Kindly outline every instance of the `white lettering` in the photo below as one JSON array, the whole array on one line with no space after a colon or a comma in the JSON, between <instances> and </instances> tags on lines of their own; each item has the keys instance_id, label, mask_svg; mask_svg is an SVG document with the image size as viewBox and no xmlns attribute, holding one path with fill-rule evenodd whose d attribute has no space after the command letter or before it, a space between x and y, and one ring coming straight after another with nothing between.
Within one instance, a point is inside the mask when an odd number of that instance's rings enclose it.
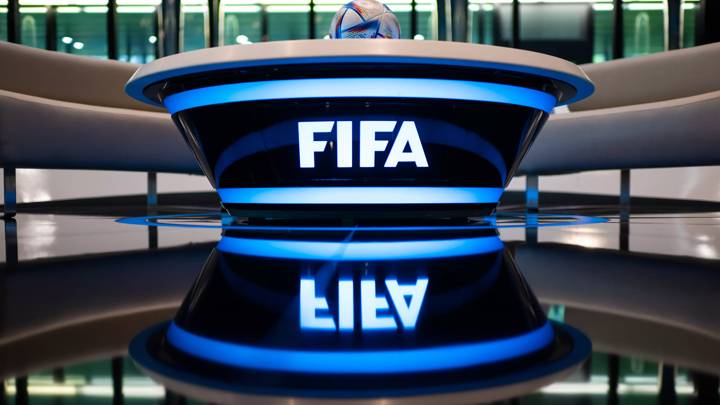
<instances>
[{"instance_id":1,"label":"white lettering","mask_svg":"<svg viewBox=\"0 0 720 405\"><path fill-rule=\"evenodd\" d=\"M415 123L411 121L405 121L402 124L385 163L384 167L396 167L399 162L414 162L417 167L428 167L427 160L419 136ZM406 145L410 147L410 152L405 152Z\"/></svg>"},{"instance_id":2,"label":"white lettering","mask_svg":"<svg viewBox=\"0 0 720 405\"><path fill-rule=\"evenodd\" d=\"M375 137L376 133L381 132L393 132L396 122L394 121L360 121L360 167L375 167L375 156L376 152L382 152L387 148L388 142L387 140L376 140Z\"/></svg>"},{"instance_id":3,"label":"white lettering","mask_svg":"<svg viewBox=\"0 0 720 405\"><path fill-rule=\"evenodd\" d=\"M328 302L325 297L316 297L315 284L315 279L302 278L300 284L300 324L302 329L311 329L336 330L334 319L330 316L318 316L318 310L329 310Z\"/></svg>"},{"instance_id":4,"label":"white lettering","mask_svg":"<svg viewBox=\"0 0 720 405\"><path fill-rule=\"evenodd\" d=\"M396 279L387 279L385 282L392 301L402 325L405 330L413 330L417 322L422 302L427 288L428 282L428 278L419 278L414 285L400 285ZM405 299L406 295L410 297L409 305Z\"/></svg>"},{"instance_id":5,"label":"white lettering","mask_svg":"<svg viewBox=\"0 0 720 405\"><path fill-rule=\"evenodd\" d=\"M416 167L429 167L428 162L416 124L412 121L403 121L393 142L383 167L392 168L397 167L400 162L414 163ZM396 127L396 121L360 121L360 167L368 168L375 167L376 153L387 151L389 140L376 139L377 133L393 133ZM315 133L331 133L335 125L335 121L320 121L316 122L298 122L300 168L315 168L315 154L326 151L328 141L314 139ZM337 168L352 168L354 164L353 159L353 121L338 121L336 128L337 150Z\"/></svg>"},{"instance_id":6,"label":"white lettering","mask_svg":"<svg viewBox=\"0 0 720 405\"><path fill-rule=\"evenodd\" d=\"M349 168L353 166L352 157L352 121L337 121L337 168Z\"/></svg>"},{"instance_id":7,"label":"white lettering","mask_svg":"<svg viewBox=\"0 0 720 405\"><path fill-rule=\"evenodd\" d=\"M338 283L338 329L345 331L352 331L354 328L354 304L353 281L352 279L341 279Z\"/></svg>"},{"instance_id":8,"label":"white lettering","mask_svg":"<svg viewBox=\"0 0 720 405\"><path fill-rule=\"evenodd\" d=\"M396 329L396 324L392 315L378 315L378 310L389 310L389 304L385 296L376 296L376 283L374 279L363 279L361 282L361 312L362 328L365 330Z\"/></svg>"},{"instance_id":9,"label":"white lettering","mask_svg":"<svg viewBox=\"0 0 720 405\"><path fill-rule=\"evenodd\" d=\"M334 121L323 121L319 122L298 122L298 138L300 161L300 168L315 168L315 153L324 151L328 141L314 141L314 133L328 133L332 131L334 125Z\"/></svg>"},{"instance_id":10,"label":"white lettering","mask_svg":"<svg viewBox=\"0 0 720 405\"><path fill-rule=\"evenodd\" d=\"M360 324L362 330L395 330L399 328L392 311L396 313L403 330L411 331L415 329L429 283L427 276L417 277L414 283L399 283L396 277L390 277L385 280L385 285L388 297L383 293L378 293L376 280L372 278L361 278L360 283ZM323 295L317 295L315 278L302 278L300 284L300 323L301 329L352 332L355 328L355 319L354 282L352 278L342 278L338 279L337 292L337 326L329 308L328 299Z\"/></svg>"}]
</instances>

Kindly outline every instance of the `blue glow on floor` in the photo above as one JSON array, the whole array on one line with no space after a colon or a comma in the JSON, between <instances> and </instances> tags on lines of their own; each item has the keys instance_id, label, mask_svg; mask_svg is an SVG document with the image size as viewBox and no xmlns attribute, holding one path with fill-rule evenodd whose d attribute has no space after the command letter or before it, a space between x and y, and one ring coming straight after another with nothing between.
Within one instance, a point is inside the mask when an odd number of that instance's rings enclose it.
<instances>
[{"instance_id":1,"label":"blue glow on floor","mask_svg":"<svg viewBox=\"0 0 720 405\"><path fill-rule=\"evenodd\" d=\"M306 260L345 261L413 260L441 258L483 254L498 251L503 248L503 244L499 237L493 236L439 240L384 241L370 242L346 242L268 239L255 239L225 236L218 242L217 249L226 253L282 259Z\"/></svg>"},{"instance_id":2,"label":"blue glow on floor","mask_svg":"<svg viewBox=\"0 0 720 405\"><path fill-rule=\"evenodd\" d=\"M440 99L491 102L516 105L538 109L549 113L557 105L557 100L553 95L537 90L505 84L457 80L413 78L319 78L315 79L296 79L235 83L194 89L170 95L162 101L171 114L198 107L237 102L294 99L371 98Z\"/></svg>"},{"instance_id":3,"label":"blue glow on floor","mask_svg":"<svg viewBox=\"0 0 720 405\"><path fill-rule=\"evenodd\" d=\"M535 352L548 346L554 340L554 330L549 322L541 327L526 334L495 340L444 346L412 349L403 349L340 351L301 350L266 348L227 342L196 335L183 329L172 322L167 331L167 338L171 345L192 356L208 361L234 367L286 372L348 374L373 374L423 372L455 369L490 364L508 360Z\"/></svg>"},{"instance_id":4,"label":"blue glow on floor","mask_svg":"<svg viewBox=\"0 0 720 405\"><path fill-rule=\"evenodd\" d=\"M503 192L503 188L467 187L284 187L280 188L224 188L216 189L223 203L248 204L285 204L289 205L298 204L462 204L497 203Z\"/></svg>"}]
</instances>

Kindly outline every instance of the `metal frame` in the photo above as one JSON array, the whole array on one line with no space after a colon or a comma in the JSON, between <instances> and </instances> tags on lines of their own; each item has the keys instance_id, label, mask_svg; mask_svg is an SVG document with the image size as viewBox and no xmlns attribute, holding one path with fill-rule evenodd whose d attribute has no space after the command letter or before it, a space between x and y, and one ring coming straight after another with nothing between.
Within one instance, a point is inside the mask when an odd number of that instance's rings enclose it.
<instances>
[{"instance_id":1,"label":"metal frame","mask_svg":"<svg viewBox=\"0 0 720 405\"><path fill-rule=\"evenodd\" d=\"M7 41L13 43L20 43L21 39L20 34L19 2L19 0L8 0L7 24L8 36Z\"/></svg>"},{"instance_id":2,"label":"metal frame","mask_svg":"<svg viewBox=\"0 0 720 405\"><path fill-rule=\"evenodd\" d=\"M219 30L220 14L220 0L208 0L208 43L210 47L215 47L219 46L219 42L220 34Z\"/></svg>"},{"instance_id":3,"label":"metal frame","mask_svg":"<svg viewBox=\"0 0 720 405\"><path fill-rule=\"evenodd\" d=\"M526 187L525 196L526 210L529 212L537 212L539 208L539 176L535 174L526 176Z\"/></svg>"},{"instance_id":4,"label":"metal frame","mask_svg":"<svg viewBox=\"0 0 720 405\"><path fill-rule=\"evenodd\" d=\"M158 203L157 180L157 172L147 172L147 185L146 208L147 215L158 215ZM157 249L159 243L158 228L154 226L150 226L148 229L148 249Z\"/></svg>"},{"instance_id":5,"label":"metal frame","mask_svg":"<svg viewBox=\"0 0 720 405\"><path fill-rule=\"evenodd\" d=\"M619 403L619 395L618 391L620 379L620 356L616 354L610 354L607 356L608 384L608 403L615 404Z\"/></svg>"},{"instance_id":6,"label":"metal frame","mask_svg":"<svg viewBox=\"0 0 720 405\"><path fill-rule=\"evenodd\" d=\"M28 383L28 379L27 375L26 375L16 377L15 382L16 393L15 394L15 404L29 404Z\"/></svg>"},{"instance_id":7,"label":"metal frame","mask_svg":"<svg viewBox=\"0 0 720 405\"><path fill-rule=\"evenodd\" d=\"M720 19L720 1L714 0L701 0L698 18L697 37L696 41L697 45L707 44L720 41L720 24L718 24L718 19Z\"/></svg>"},{"instance_id":8,"label":"metal frame","mask_svg":"<svg viewBox=\"0 0 720 405\"><path fill-rule=\"evenodd\" d=\"M411 0L411 4L410 25L410 38L413 39L418 33L418 20L417 5L416 0ZM313 0L311 0L312 3Z\"/></svg>"},{"instance_id":9,"label":"metal frame","mask_svg":"<svg viewBox=\"0 0 720 405\"><path fill-rule=\"evenodd\" d=\"M316 21L315 2L314 0L310 0L310 7L308 15L308 35L310 39L315 39L316 37Z\"/></svg>"},{"instance_id":10,"label":"metal frame","mask_svg":"<svg viewBox=\"0 0 720 405\"><path fill-rule=\"evenodd\" d=\"M7 266L6 271L8 270L12 271L16 268L19 260L19 256L17 238L17 223L15 219L6 217L4 220L4 233L6 257L5 261ZM3 284L3 275L0 273L0 287L4 287Z\"/></svg>"},{"instance_id":11,"label":"metal frame","mask_svg":"<svg viewBox=\"0 0 720 405\"><path fill-rule=\"evenodd\" d=\"M266 6L261 4L260 9L260 19L261 41L265 42L269 40L269 30L268 25L269 25L268 21L269 19Z\"/></svg>"},{"instance_id":12,"label":"metal frame","mask_svg":"<svg viewBox=\"0 0 720 405\"><path fill-rule=\"evenodd\" d=\"M620 193L619 202L620 210L619 224L620 228L619 237L619 251L629 251L630 216L631 192L631 173L630 169L622 169L620 172Z\"/></svg>"},{"instance_id":13,"label":"metal frame","mask_svg":"<svg viewBox=\"0 0 720 405\"><path fill-rule=\"evenodd\" d=\"M106 16L107 32L107 42L108 58L114 60L118 60L118 52L117 29L117 0L108 0L108 11Z\"/></svg>"},{"instance_id":14,"label":"metal frame","mask_svg":"<svg viewBox=\"0 0 720 405\"><path fill-rule=\"evenodd\" d=\"M623 0L613 0L613 59L619 59L624 57L624 37L623 14Z\"/></svg>"},{"instance_id":15,"label":"metal frame","mask_svg":"<svg viewBox=\"0 0 720 405\"><path fill-rule=\"evenodd\" d=\"M452 41L467 42L468 38L468 0L451 0L451 6L450 10L451 14L451 35Z\"/></svg>"},{"instance_id":16,"label":"metal frame","mask_svg":"<svg viewBox=\"0 0 720 405\"><path fill-rule=\"evenodd\" d=\"M674 365L665 363L661 363L660 378L660 383L659 402L664 404L675 403L677 402L676 381L676 369Z\"/></svg>"},{"instance_id":17,"label":"metal frame","mask_svg":"<svg viewBox=\"0 0 720 405\"><path fill-rule=\"evenodd\" d=\"M450 7L449 0L437 0L437 26L438 40L442 41L447 40L448 36L448 23L447 16L451 14L448 12Z\"/></svg>"},{"instance_id":18,"label":"metal frame","mask_svg":"<svg viewBox=\"0 0 720 405\"><path fill-rule=\"evenodd\" d=\"M110 362L111 364L112 390L113 404L122 404L124 399L123 392L123 370L124 366L123 361L123 357L112 357Z\"/></svg>"},{"instance_id":19,"label":"metal frame","mask_svg":"<svg viewBox=\"0 0 720 405\"><path fill-rule=\"evenodd\" d=\"M3 215L4 220L14 217L16 213L17 204L16 187L16 169L12 167L3 167L3 192L4 196Z\"/></svg>"},{"instance_id":20,"label":"metal frame","mask_svg":"<svg viewBox=\"0 0 720 405\"><path fill-rule=\"evenodd\" d=\"M158 204L157 179L157 172L147 172L147 194L146 203L148 212L157 212Z\"/></svg>"},{"instance_id":21,"label":"metal frame","mask_svg":"<svg viewBox=\"0 0 720 405\"><path fill-rule=\"evenodd\" d=\"M158 10L159 15L158 40L160 44L159 49L159 57L171 55L179 52L180 48L180 0L162 0Z\"/></svg>"},{"instance_id":22,"label":"metal frame","mask_svg":"<svg viewBox=\"0 0 720 405\"><path fill-rule=\"evenodd\" d=\"M631 201L631 173L630 169L621 169L620 172L620 184L619 201L621 208L625 210L629 209Z\"/></svg>"},{"instance_id":23,"label":"metal frame","mask_svg":"<svg viewBox=\"0 0 720 405\"><path fill-rule=\"evenodd\" d=\"M665 49L668 50L680 49L682 46L682 0L665 0L667 11L664 15L664 25Z\"/></svg>"},{"instance_id":24,"label":"metal frame","mask_svg":"<svg viewBox=\"0 0 720 405\"><path fill-rule=\"evenodd\" d=\"M516 48L521 48L520 29L520 7L519 0L512 0L512 28L511 47Z\"/></svg>"},{"instance_id":25,"label":"metal frame","mask_svg":"<svg viewBox=\"0 0 720 405\"><path fill-rule=\"evenodd\" d=\"M46 48L48 50L57 51L57 6L53 5L48 7L46 18L46 30L45 34Z\"/></svg>"}]
</instances>

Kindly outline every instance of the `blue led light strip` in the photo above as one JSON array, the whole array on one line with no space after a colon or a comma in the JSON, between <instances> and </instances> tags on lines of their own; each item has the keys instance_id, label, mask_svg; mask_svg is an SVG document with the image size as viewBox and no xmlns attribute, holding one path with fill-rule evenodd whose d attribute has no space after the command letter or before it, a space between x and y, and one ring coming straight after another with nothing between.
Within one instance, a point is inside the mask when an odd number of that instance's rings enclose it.
<instances>
[{"instance_id":1,"label":"blue led light strip","mask_svg":"<svg viewBox=\"0 0 720 405\"><path fill-rule=\"evenodd\" d=\"M494 83L440 79L404 78L322 78L318 79L297 79L238 83L221 85L195 89L173 94L164 99L164 105L171 114L197 107L236 102L295 99L368 98L411 98L459 100L493 102L523 106L550 112L557 103L556 98L550 94L537 90L510 85Z\"/></svg>"},{"instance_id":2,"label":"blue led light strip","mask_svg":"<svg viewBox=\"0 0 720 405\"><path fill-rule=\"evenodd\" d=\"M469 187L284 187L280 188L222 188L216 189L224 203L247 204L460 204L497 203L503 192L503 188Z\"/></svg>"},{"instance_id":3,"label":"blue led light strip","mask_svg":"<svg viewBox=\"0 0 720 405\"><path fill-rule=\"evenodd\" d=\"M492 236L438 240L383 241L373 242L345 242L323 241L255 239L225 236L218 242L217 249L225 253L284 259L307 260L346 261L402 260L429 259L484 254L501 250L504 245L498 236Z\"/></svg>"},{"instance_id":4,"label":"blue led light strip","mask_svg":"<svg viewBox=\"0 0 720 405\"><path fill-rule=\"evenodd\" d=\"M176 348L190 355L212 362L234 367L286 372L347 374L373 374L438 371L490 364L508 360L532 353L548 346L554 338L554 332L550 322L528 333L513 337L483 342L416 349L337 351L322 351L279 349L265 348L226 342L200 336L184 330L173 322L168 328L167 339Z\"/></svg>"}]
</instances>

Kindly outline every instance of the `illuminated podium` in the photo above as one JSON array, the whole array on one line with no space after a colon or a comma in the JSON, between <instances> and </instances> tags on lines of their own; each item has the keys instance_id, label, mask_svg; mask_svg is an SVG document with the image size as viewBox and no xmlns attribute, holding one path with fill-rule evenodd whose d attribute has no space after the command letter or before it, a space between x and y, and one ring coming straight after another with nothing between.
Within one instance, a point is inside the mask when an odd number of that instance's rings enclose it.
<instances>
[{"instance_id":1,"label":"illuminated podium","mask_svg":"<svg viewBox=\"0 0 720 405\"><path fill-rule=\"evenodd\" d=\"M166 57L141 67L125 88L135 99L168 108L227 210L239 217L406 217L490 215L518 164L554 107L588 97L594 88L580 68L559 58L520 50L452 42L393 40L289 41L205 49Z\"/></svg>"},{"instance_id":2,"label":"illuminated podium","mask_svg":"<svg viewBox=\"0 0 720 405\"><path fill-rule=\"evenodd\" d=\"M379 398L454 403L484 402L514 397L532 391L568 375L590 354L591 344L583 334L569 326L548 319L498 235L494 224L478 223L452 230L433 227L369 227L342 230L338 228L225 225L222 238L209 258L174 319L149 328L132 340L129 352L138 367L172 391L215 403L252 403L268 401L311 403L319 399L369 401Z\"/></svg>"},{"instance_id":3,"label":"illuminated podium","mask_svg":"<svg viewBox=\"0 0 720 405\"><path fill-rule=\"evenodd\" d=\"M519 50L449 42L389 40L318 40L278 42L207 49L162 58L140 68L127 85L127 92L137 99L167 108L231 216L222 221L222 237L174 319L146 330L133 340L129 353L144 371L174 391L213 402L369 399L487 401L519 395L567 374L590 354L590 343L579 331L548 319L500 239L495 218L466 219L491 215L520 161L554 107L587 97L594 89L580 68L557 58ZM412 221L427 218L464 220L460 221ZM304 221L263 221L290 218Z\"/></svg>"}]
</instances>

